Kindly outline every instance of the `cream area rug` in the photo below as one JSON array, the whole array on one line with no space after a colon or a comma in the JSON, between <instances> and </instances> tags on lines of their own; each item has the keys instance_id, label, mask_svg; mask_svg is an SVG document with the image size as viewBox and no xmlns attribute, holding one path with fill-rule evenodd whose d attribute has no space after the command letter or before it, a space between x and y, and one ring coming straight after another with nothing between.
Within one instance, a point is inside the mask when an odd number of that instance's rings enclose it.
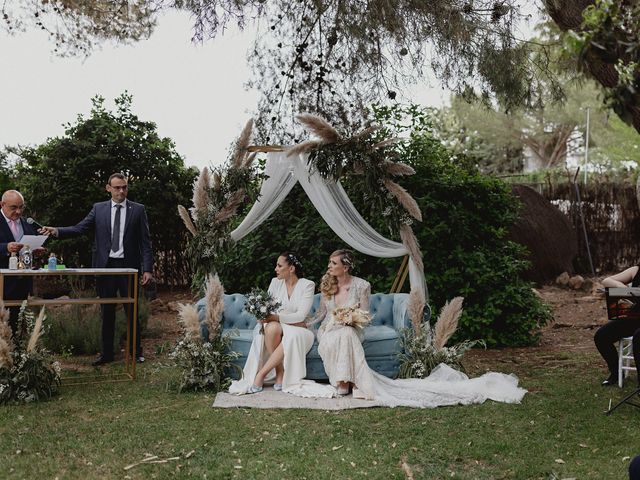
<instances>
[{"instance_id":1,"label":"cream area rug","mask_svg":"<svg viewBox=\"0 0 640 480\"><path fill-rule=\"evenodd\" d=\"M304 409L337 410L360 408L367 408L377 406L375 402L361 399L354 399L351 395L335 398L305 398L273 390L273 387L265 387L262 392L254 394L238 395L234 395L222 392L217 394L213 404L213 408L249 408L272 409L280 408L283 409Z\"/></svg>"}]
</instances>

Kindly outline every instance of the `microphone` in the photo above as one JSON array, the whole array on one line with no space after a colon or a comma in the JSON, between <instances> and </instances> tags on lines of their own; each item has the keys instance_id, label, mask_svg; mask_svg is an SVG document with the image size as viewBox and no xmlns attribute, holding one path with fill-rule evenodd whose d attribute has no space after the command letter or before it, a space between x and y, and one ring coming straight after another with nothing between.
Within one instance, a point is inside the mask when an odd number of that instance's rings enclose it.
<instances>
[{"instance_id":1,"label":"microphone","mask_svg":"<svg viewBox=\"0 0 640 480\"><path fill-rule=\"evenodd\" d=\"M39 229L41 229L44 227L32 218L30 217L26 219L26 221L27 223L36 227Z\"/></svg>"}]
</instances>

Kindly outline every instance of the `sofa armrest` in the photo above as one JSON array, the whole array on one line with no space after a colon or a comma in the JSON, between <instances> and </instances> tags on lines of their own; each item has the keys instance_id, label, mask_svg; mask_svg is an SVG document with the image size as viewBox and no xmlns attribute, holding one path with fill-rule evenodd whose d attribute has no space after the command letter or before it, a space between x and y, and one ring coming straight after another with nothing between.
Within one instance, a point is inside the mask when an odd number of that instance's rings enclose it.
<instances>
[{"instance_id":1,"label":"sofa armrest","mask_svg":"<svg viewBox=\"0 0 640 480\"><path fill-rule=\"evenodd\" d=\"M241 294L224 294L224 307L223 316L221 320L222 326L224 330L230 329L247 330L252 330L255 326L257 322L256 318L244 310L244 306L246 302L246 297ZM202 297L196 304L199 317L201 334L204 340L208 340L209 334L208 327L205 321L206 300Z\"/></svg>"}]
</instances>

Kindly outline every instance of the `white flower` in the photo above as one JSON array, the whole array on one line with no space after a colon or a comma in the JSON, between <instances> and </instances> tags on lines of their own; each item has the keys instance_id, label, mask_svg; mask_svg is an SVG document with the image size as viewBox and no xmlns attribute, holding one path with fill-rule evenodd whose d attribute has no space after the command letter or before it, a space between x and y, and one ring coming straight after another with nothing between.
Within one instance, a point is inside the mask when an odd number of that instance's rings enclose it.
<instances>
[{"instance_id":1,"label":"white flower","mask_svg":"<svg viewBox=\"0 0 640 480\"><path fill-rule=\"evenodd\" d=\"M260 312L263 313L267 313L267 308L266 306L262 306L260 309Z\"/></svg>"}]
</instances>

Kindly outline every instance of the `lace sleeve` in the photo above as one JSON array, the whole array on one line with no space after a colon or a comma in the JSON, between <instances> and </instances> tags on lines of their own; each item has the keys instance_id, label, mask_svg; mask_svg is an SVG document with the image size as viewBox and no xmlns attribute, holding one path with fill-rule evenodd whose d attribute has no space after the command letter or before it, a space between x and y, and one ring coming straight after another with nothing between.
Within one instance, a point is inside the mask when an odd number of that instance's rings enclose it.
<instances>
[{"instance_id":1,"label":"lace sleeve","mask_svg":"<svg viewBox=\"0 0 640 480\"><path fill-rule=\"evenodd\" d=\"M318 309L315 314L311 319L306 322L307 327L310 327L319 323L323 321L327 314L327 308L326 301L324 295L320 295L320 303Z\"/></svg>"},{"instance_id":2,"label":"lace sleeve","mask_svg":"<svg viewBox=\"0 0 640 480\"><path fill-rule=\"evenodd\" d=\"M369 282L361 279L362 284L359 288L359 295L358 302L359 300L360 309L367 311L369 311L370 303L371 286Z\"/></svg>"}]
</instances>

